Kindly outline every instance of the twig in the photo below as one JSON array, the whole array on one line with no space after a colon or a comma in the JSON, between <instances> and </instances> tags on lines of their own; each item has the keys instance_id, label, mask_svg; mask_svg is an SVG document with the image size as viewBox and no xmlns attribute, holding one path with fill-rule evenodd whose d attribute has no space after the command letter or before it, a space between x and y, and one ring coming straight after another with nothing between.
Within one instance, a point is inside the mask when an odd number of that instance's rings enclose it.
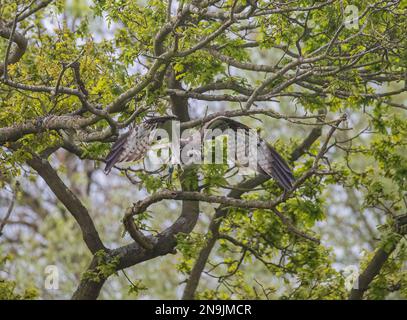
<instances>
[{"instance_id":1,"label":"twig","mask_svg":"<svg viewBox=\"0 0 407 320\"><path fill-rule=\"evenodd\" d=\"M12 193L12 198L8 208L5 216L1 222L0 225L0 236L4 235L3 234L3 230L9 219L12 213L16 198L16 191L15 189ZM19 185L17 181L16 186L17 189Z\"/></svg>"},{"instance_id":2,"label":"twig","mask_svg":"<svg viewBox=\"0 0 407 320\"><path fill-rule=\"evenodd\" d=\"M17 25L19 17L36 1L32 0L31 3L26 6L21 12L17 12L18 10L18 6L17 9L16 14L12 23L8 46L7 47L4 60L3 72L3 76L4 80L8 80L8 65L9 57L13 40Z\"/></svg>"}]
</instances>

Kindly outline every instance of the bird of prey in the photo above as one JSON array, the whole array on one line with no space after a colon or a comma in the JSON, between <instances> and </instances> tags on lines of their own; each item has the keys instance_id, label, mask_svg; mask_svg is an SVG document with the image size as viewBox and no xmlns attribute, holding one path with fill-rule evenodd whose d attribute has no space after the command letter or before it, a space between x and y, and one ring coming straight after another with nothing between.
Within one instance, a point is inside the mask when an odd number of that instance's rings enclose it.
<instances>
[{"instance_id":1,"label":"bird of prey","mask_svg":"<svg viewBox=\"0 0 407 320\"><path fill-rule=\"evenodd\" d=\"M178 119L173 116L166 116L164 117L157 117L148 119L138 125L133 125L129 131L120 136L116 142L113 145L105 160L107 162L104 170L105 174L109 173L115 164L125 162L141 160L144 157L152 143L152 132L163 125L168 121Z\"/></svg>"},{"instance_id":2,"label":"bird of prey","mask_svg":"<svg viewBox=\"0 0 407 320\"><path fill-rule=\"evenodd\" d=\"M104 171L107 175L113 166L117 163L140 160L145 156L152 143L151 133L156 129L163 126L168 121L178 119L170 115L166 117L157 117L146 120L139 125L135 125L126 133L119 137L112 147L111 151L106 158L106 166ZM257 136L257 172L270 176L286 191L291 190L294 178L290 168L280 154L263 139ZM250 128L244 124L226 117L217 117L205 125L201 130L201 136L205 139L204 135L205 133L204 129L219 129L222 131L229 129L236 131L242 128L246 136L249 135ZM241 148L242 150L236 150L237 155L242 154L248 154L248 143L249 139L245 139L245 143ZM181 149L194 139L191 137L181 141Z\"/></svg>"},{"instance_id":3,"label":"bird of prey","mask_svg":"<svg viewBox=\"0 0 407 320\"><path fill-rule=\"evenodd\" d=\"M257 136L257 171L262 174L270 176L286 191L290 190L295 180L291 170L287 163L279 153L263 139L259 136ZM240 150L238 145L236 152L237 158L241 154L245 155L249 154L248 149L248 136L251 128L238 121L225 117L218 117L206 124L205 128L214 130L215 129L219 129L222 131L229 129L235 131L242 129L246 135L245 144L240 148L245 150Z\"/></svg>"}]
</instances>

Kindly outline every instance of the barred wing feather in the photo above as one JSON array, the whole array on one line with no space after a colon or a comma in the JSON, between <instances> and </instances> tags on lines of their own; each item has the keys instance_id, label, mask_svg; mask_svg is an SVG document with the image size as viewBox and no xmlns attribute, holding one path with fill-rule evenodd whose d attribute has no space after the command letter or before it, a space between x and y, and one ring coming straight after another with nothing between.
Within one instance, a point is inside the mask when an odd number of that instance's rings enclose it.
<instances>
[{"instance_id":1,"label":"barred wing feather","mask_svg":"<svg viewBox=\"0 0 407 320\"><path fill-rule=\"evenodd\" d=\"M291 170L286 162L278 152L265 141L258 136L257 157L258 172L268 175L277 181L283 189L287 191L291 189L292 185L295 180ZM219 129L224 130L229 128L235 131L242 128L248 134L250 129L251 128L235 120L224 117L218 117L208 123L204 128L213 129ZM248 144L246 147L236 151L241 152L248 152ZM245 140L249 142L249 139Z\"/></svg>"},{"instance_id":2,"label":"barred wing feather","mask_svg":"<svg viewBox=\"0 0 407 320\"><path fill-rule=\"evenodd\" d=\"M282 157L276 150L261 139L258 146L258 165L261 171L266 174L270 176L274 179L287 191L291 189L294 181L295 181L291 170L284 159Z\"/></svg>"},{"instance_id":3,"label":"barred wing feather","mask_svg":"<svg viewBox=\"0 0 407 320\"><path fill-rule=\"evenodd\" d=\"M121 136L114 144L110 152L106 158L106 165L104 171L107 175L115 164L119 163L132 161L136 161L144 157L150 145L150 134L155 126L143 124L132 128L126 133Z\"/></svg>"}]
</instances>

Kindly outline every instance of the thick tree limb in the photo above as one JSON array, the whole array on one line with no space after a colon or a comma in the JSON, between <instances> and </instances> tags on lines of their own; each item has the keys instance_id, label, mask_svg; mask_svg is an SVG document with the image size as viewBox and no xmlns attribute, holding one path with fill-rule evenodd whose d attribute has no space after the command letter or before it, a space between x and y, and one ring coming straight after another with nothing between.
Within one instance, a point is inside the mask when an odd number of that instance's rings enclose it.
<instances>
[{"instance_id":1,"label":"thick tree limb","mask_svg":"<svg viewBox=\"0 0 407 320\"><path fill-rule=\"evenodd\" d=\"M362 300L365 292L368 290L369 286L374 279L380 272L383 266L394 251L402 238L403 237L399 237L397 241L394 241L390 247L385 249L382 247L378 248L376 252L371 260L368 264L364 271L361 273L356 281L357 286L352 289L349 296L349 300ZM395 231L404 236L407 232L406 228L407 224L407 215L403 215L396 218L395 225Z\"/></svg>"},{"instance_id":2,"label":"thick tree limb","mask_svg":"<svg viewBox=\"0 0 407 320\"><path fill-rule=\"evenodd\" d=\"M349 300L362 300L364 294L373 280L379 273L384 264L395 249L398 244L394 244L387 252L383 248L379 248L376 252L374 256L364 271L359 276L357 280L357 288L353 288L350 293Z\"/></svg>"},{"instance_id":3,"label":"thick tree limb","mask_svg":"<svg viewBox=\"0 0 407 320\"><path fill-rule=\"evenodd\" d=\"M82 279L77 289L72 296L72 300L96 300L100 293L100 291L106 281L105 277L100 276L99 281L95 281L88 279ZM88 271L93 272L97 272L96 269L99 263L98 257L93 257L89 267L88 266Z\"/></svg>"},{"instance_id":4,"label":"thick tree limb","mask_svg":"<svg viewBox=\"0 0 407 320\"><path fill-rule=\"evenodd\" d=\"M86 118L79 116L71 116L67 115L57 116L51 115L43 118L39 118L35 120L29 120L24 123L19 124L15 124L9 127L0 128L0 145L8 142L12 142L16 141L22 137L27 134L44 132L48 130L71 129L79 129L82 127L92 123L94 118Z\"/></svg>"},{"instance_id":5,"label":"thick tree limb","mask_svg":"<svg viewBox=\"0 0 407 320\"><path fill-rule=\"evenodd\" d=\"M47 160L41 158L33 154L32 158L26 162L41 176L58 199L68 210L76 220L82 232L83 238L90 251L94 254L100 250L107 251L100 238L92 219L87 210L73 192L67 187Z\"/></svg>"}]
</instances>

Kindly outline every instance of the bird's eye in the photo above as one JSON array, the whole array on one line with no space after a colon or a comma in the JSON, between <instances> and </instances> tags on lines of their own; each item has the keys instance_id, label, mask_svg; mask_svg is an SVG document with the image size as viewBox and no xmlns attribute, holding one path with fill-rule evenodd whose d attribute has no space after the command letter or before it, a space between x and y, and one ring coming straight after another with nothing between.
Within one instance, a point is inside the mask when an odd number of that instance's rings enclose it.
<instances>
[{"instance_id":1,"label":"bird's eye","mask_svg":"<svg viewBox=\"0 0 407 320\"><path fill-rule=\"evenodd\" d=\"M161 136L157 136L157 140L161 140L162 137Z\"/></svg>"}]
</instances>

